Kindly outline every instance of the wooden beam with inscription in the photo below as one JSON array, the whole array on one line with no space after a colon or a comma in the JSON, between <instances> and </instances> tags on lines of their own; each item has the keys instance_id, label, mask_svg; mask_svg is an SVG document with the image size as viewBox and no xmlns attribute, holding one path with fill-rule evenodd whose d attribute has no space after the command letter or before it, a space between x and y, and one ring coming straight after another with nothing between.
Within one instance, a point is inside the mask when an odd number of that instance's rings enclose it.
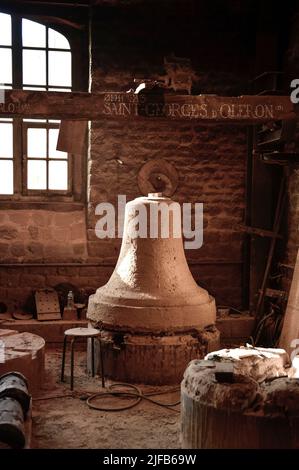
<instances>
[{"instance_id":1,"label":"wooden beam with inscription","mask_svg":"<svg viewBox=\"0 0 299 470\"><path fill-rule=\"evenodd\" d=\"M215 95L178 95L167 93L151 94L128 92L105 92L101 93L67 92L53 92L14 90L0 90L0 117L48 118L53 119L80 120L123 119L128 120L158 118L176 120L226 123L231 122L249 124L255 124L274 120L291 119L296 118L295 107L291 102L289 96L264 96L248 95L237 97L223 97Z\"/></svg>"}]
</instances>

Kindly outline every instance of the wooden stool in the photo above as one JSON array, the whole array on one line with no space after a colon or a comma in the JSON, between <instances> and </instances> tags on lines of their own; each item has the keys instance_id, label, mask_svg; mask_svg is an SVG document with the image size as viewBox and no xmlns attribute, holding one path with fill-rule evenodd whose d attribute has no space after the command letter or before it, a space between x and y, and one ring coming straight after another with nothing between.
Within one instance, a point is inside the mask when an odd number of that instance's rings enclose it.
<instances>
[{"instance_id":1,"label":"wooden stool","mask_svg":"<svg viewBox=\"0 0 299 470\"><path fill-rule=\"evenodd\" d=\"M74 346L76 338L84 338L91 339L91 349L92 371L92 377L96 376L95 375L94 354L94 339L97 338L99 339L101 370L102 385L103 389L105 386L103 361L100 335L100 331L96 329L89 327L86 328L82 327L75 328L69 329L64 332L63 354L62 357L61 381L64 382L65 357L66 353L67 339L69 336L71 339L71 379L70 384L71 390L73 390L74 378Z\"/></svg>"}]
</instances>

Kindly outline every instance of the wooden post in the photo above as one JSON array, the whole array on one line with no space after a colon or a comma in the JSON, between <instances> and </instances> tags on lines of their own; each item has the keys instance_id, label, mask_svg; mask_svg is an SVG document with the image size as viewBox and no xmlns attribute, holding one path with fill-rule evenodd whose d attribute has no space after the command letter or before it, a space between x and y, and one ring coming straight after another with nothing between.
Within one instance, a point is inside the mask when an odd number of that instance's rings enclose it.
<instances>
[{"instance_id":1,"label":"wooden post","mask_svg":"<svg viewBox=\"0 0 299 470\"><path fill-rule=\"evenodd\" d=\"M286 310L283 325L282 331L279 344L280 347L283 348L290 354L296 350L298 354L299 352L299 287L299 249L298 252L295 267L292 281Z\"/></svg>"}]
</instances>

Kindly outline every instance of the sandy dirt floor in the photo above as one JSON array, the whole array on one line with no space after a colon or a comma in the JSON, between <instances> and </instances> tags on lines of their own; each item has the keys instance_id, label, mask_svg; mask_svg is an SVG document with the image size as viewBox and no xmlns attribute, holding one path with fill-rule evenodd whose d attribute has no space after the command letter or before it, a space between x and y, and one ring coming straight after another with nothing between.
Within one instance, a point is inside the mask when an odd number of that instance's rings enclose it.
<instances>
[{"instance_id":1,"label":"sandy dirt floor","mask_svg":"<svg viewBox=\"0 0 299 470\"><path fill-rule=\"evenodd\" d=\"M33 402L33 425L32 448L60 448L117 448L121 449L140 448L152 449L157 448L179 448L179 413L153 404L144 400L135 407L129 410L114 412L106 412L89 409L84 398L89 393L95 393L102 390L100 377L92 378L86 374L86 351L77 351L75 358L75 371L74 396L71 396L69 385L69 356L67 356L65 383L60 382L61 350L48 349L46 355L46 374L44 386L39 395ZM172 403L179 400L179 392L173 392L153 398L166 403ZM98 403L108 406L128 404L128 399L102 399ZM140 388L146 393L156 390L163 391L168 390L173 387L153 387L141 385ZM59 395L64 398L48 398ZM113 382L107 381L107 386ZM175 408L179 411L179 405Z\"/></svg>"}]
</instances>

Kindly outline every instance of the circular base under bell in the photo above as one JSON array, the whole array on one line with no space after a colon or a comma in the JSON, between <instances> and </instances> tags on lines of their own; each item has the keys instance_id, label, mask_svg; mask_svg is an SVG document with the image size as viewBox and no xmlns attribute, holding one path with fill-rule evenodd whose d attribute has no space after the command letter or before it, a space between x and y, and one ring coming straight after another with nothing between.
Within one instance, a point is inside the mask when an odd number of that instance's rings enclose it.
<instances>
[{"instance_id":1,"label":"circular base under bell","mask_svg":"<svg viewBox=\"0 0 299 470\"><path fill-rule=\"evenodd\" d=\"M114 380L130 383L139 383L159 385L178 384L182 381L184 372L191 359L202 358L210 351L218 350L220 334L215 326L210 326L200 331L196 335L186 334L167 336L133 335L124 335L102 331L102 346L105 376ZM98 341L95 341L95 363L97 372L101 374L100 359L100 354ZM88 352L88 368L91 369L91 352L89 347Z\"/></svg>"}]
</instances>

